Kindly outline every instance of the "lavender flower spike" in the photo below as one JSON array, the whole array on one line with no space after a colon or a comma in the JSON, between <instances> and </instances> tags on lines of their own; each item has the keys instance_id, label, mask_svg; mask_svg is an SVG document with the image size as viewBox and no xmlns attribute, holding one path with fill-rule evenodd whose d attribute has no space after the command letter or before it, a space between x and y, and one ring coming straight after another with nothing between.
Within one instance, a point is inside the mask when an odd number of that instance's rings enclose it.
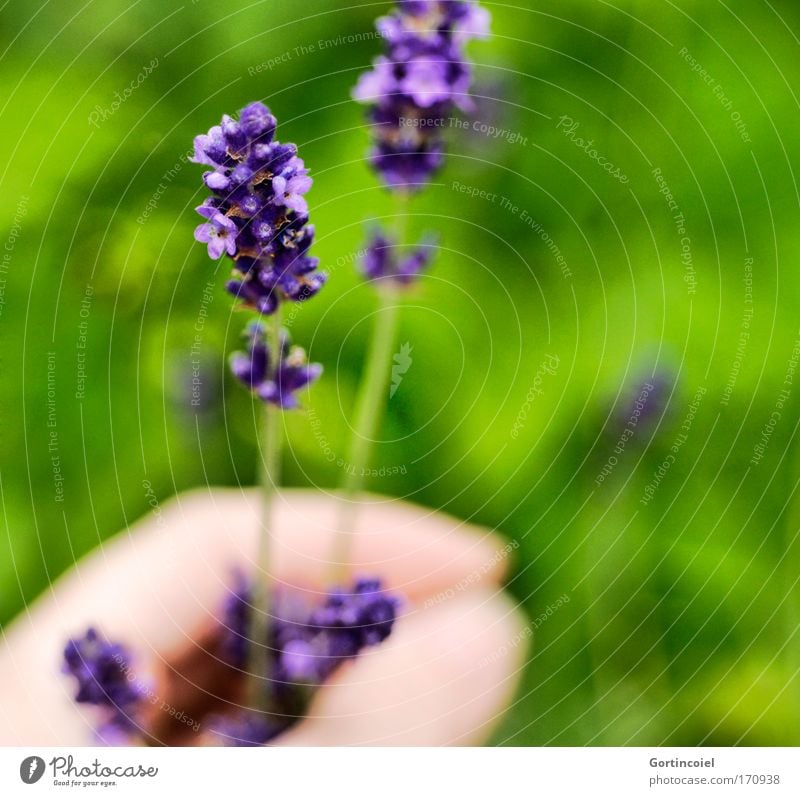
<instances>
[{"instance_id":1,"label":"lavender flower spike","mask_svg":"<svg viewBox=\"0 0 800 796\"><path fill-rule=\"evenodd\" d=\"M247 351L234 353L230 361L230 367L235 377L247 387L256 393L260 399L283 409L297 408L299 404L295 393L315 381L322 373L322 365L307 363L305 353L301 347L291 347L288 335L285 331L281 331L280 354L278 362L270 362L271 354L268 346L264 329L259 321L250 322L244 333L247 344Z\"/></svg>"},{"instance_id":2,"label":"lavender flower spike","mask_svg":"<svg viewBox=\"0 0 800 796\"><path fill-rule=\"evenodd\" d=\"M471 81L471 66L465 57L464 46L470 39L488 36L489 13L472 0L399 0L393 13L378 20L377 29L388 44L387 55L375 59L372 70L361 77L353 93L356 100L373 106L369 118L374 127L375 143L370 156L370 162L390 188L408 190L422 187L443 164L442 129L448 126L447 117L456 109L467 111L474 107L468 91Z\"/></svg>"},{"instance_id":3,"label":"lavender flower spike","mask_svg":"<svg viewBox=\"0 0 800 796\"><path fill-rule=\"evenodd\" d=\"M325 275L317 272L318 260L308 254L314 238L314 228L308 222L308 208L305 195L313 184L294 144L281 144L275 140L276 120L265 105L255 101L242 110L238 121L226 115L218 126L195 138L194 162L210 166L202 178L211 195L196 211L207 221L196 228L195 239L208 245L209 256L216 260L226 254L234 260L235 276L226 286L230 293L261 314L273 314L281 301L303 301L316 294L325 282Z\"/></svg>"}]
</instances>

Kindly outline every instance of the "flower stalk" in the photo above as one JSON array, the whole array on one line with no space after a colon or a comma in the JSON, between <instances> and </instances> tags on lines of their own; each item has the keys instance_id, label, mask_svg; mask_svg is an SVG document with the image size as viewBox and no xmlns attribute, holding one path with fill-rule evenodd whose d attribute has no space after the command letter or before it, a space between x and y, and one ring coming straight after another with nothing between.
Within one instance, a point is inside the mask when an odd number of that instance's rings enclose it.
<instances>
[{"instance_id":1,"label":"flower stalk","mask_svg":"<svg viewBox=\"0 0 800 796\"><path fill-rule=\"evenodd\" d=\"M474 2L428 0L420 3L398 2L390 15L378 19L376 26L386 44L386 54L375 59L371 70L361 76L353 92L353 98L368 106L367 115L373 140L368 162L397 200L397 223L394 239L378 228L372 232L361 267L364 277L374 283L380 300L358 399L342 490L342 502L332 550L332 567L338 578L346 567L355 533L359 494L363 489L380 416L385 407L399 314L401 288L413 284L429 265L437 244L431 238L407 252L408 202L412 194L424 188L443 164L444 145L440 132L453 110L469 111L474 107L469 94L472 68L465 57L464 46L471 39L488 36L489 13Z\"/></svg>"},{"instance_id":2,"label":"flower stalk","mask_svg":"<svg viewBox=\"0 0 800 796\"><path fill-rule=\"evenodd\" d=\"M356 409L343 486L343 498L335 540L332 560L337 578L346 570L352 544L360 494L363 490L367 470L369 466L380 419L385 407L391 372L390 363L395 340L400 308L398 288L389 279L378 288L379 301L373 332L356 403Z\"/></svg>"},{"instance_id":3,"label":"flower stalk","mask_svg":"<svg viewBox=\"0 0 800 796\"><path fill-rule=\"evenodd\" d=\"M260 317L246 326L247 351L234 353L230 362L232 374L263 403L261 496L263 515L257 546L256 567L244 637L250 707L263 712L252 720L264 727L274 691L267 679L274 670L271 626L274 585L271 570L270 551L274 526L274 498L280 479L282 432L282 412L300 406L295 393L320 377L321 366L307 363L304 350L290 347L288 335L281 327L281 305L286 302L303 302L315 296L325 282L325 275L317 271L318 259L309 254L314 237L305 196L313 182L294 144L282 144L275 139L277 121L266 106L255 101L242 109L237 120L227 115L205 135L196 136L194 161L210 168L202 177L211 194L196 211L206 220L195 230L195 239L208 245L209 256L214 260L226 255L233 260L233 276L226 286L228 292Z\"/></svg>"},{"instance_id":4,"label":"flower stalk","mask_svg":"<svg viewBox=\"0 0 800 796\"><path fill-rule=\"evenodd\" d=\"M281 479L281 455L283 444L283 430L281 408L270 402L264 402L262 410L262 429L263 455L261 461L260 489L262 506L261 525L257 539L256 569L248 627L245 638L249 639L247 666L249 677L249 692L248 705L265 713L270 711L271 704L269 684L263 681L271 669L270 662L271 651L269 642L272 611L271 595L274 589L274 581L271 566L272 537L275 529L275 495ZM271 339L273 361L279 361L281 350L280 312L278 308L272 318Z\"/></svg>"}]
</instances>

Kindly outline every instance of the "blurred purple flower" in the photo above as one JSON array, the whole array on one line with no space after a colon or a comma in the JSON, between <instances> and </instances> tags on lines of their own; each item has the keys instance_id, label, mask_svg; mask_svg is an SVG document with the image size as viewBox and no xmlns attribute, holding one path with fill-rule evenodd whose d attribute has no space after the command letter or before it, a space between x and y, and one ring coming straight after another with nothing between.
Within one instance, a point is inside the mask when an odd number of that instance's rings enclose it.
<instances>
[{"instance_id":1,"label":"blurred purple flower","mask_svg":"<svg viewBox=\"0 0 800 796\"><path fill-rule=\"evenodd\" d=\"M229 715L208 717L208 731L226 745L249 746L266 744L302 717L313 688L320 685L345 661L357 655L364 649L381 643L391 634L400 606L400 599L385 590L378 579L358 579L351 589L333 589L318 606L311 606L295 593L276 592L271 602L273 614L266 643L271 652L269 668L264 674L264 687L269 697L270 713L244 709ZM97 737L108 745L125 745L144 732L131 717L147 693L132 683L131 658L125 647L104 640L91 628L83 638L69 641L64 654L64 671L76 678L79 686L75 701L104 707L102 719L96 730ZM251 609L251 586L245 577L237 572L232 589L224 603L221 624L223 654L231 666L242 668L247 658L249 620Z\"/></svg>"},{"instance_id":2,"label":"blurred purple flower","mask_svg":"<svg viewBox=\"0 0 800 796\"><path fill-rule=\"evenodd\" d=\"M106 641L94 628L89 628L83 637L71 639L66 644L63 655L62 671L74 678L77 684L77 691L74 698L77 703L93 705L102 709L103 718L96 731L98 740L107 745L118 745L129 741L138 731L135 715L148 691L132 672L132 657L123 645Z\"/></svg>"},{"instance_id":3,"label":"blurred purple flower","mask_svg":"<svg viewBox=\"0 0 800 796\"><path fill-rule=\"evenodd\" d=\"M399 598L386 591L378 579L359 579L351 589L333 589L319 607L311 608L295 595L276 593L273 598L273 614L267 644L272 653L271 668L264 679L271 697L270 715L258 714L247 708L229 717L214 717L211 730L227 745L242 746L263 745L293 724L301 715L312 688L321 684L345 661L356 656L364 649L381 643L391 634L400 604ZM247 655L247 632L250 607L250 590L246 580L237 575L237 585L228 601L225 620L226 634L231 635L231 644L226 647L234 653L236 665L242 665Z\"/></svg>"},{"instance_id":4,"label":"blurred purple flower","mask_svg":"<svg viewBox=\"0 0 800 796\"><path fill-rule=\"evenodd\" d=\"M364 256L361 261L362 274L369 280L391 280L404 285L411 284L430 264L435 254L437 245L435 240L431 237L424 241L411 252L403 256L398 255L396 242L380 229L376 228L370 235Z\"/></svg>"},{"instance_id":5,"label":"blurred purple flower","mask_svg":"<svg viewBox=\"0 0 800 796\"><path fill-rule=\"evenodd\" d=\"M346 659L356 655L365 648L379 644L390 635L400 604L399 599L384 589L380 581L375 579L358 579L350 589L334 588L318 607L310 607L295 596L278 595L269 646L276 651L276 679L281 682L319 684Z\"/></svg>"},{"instance_id":6,"label":"blurred purple flower","mask_svg":"<svg viewBox=\"0 0 800 796\"><path fill-rule=\"evenodd\" d=\"M375 59L372 70L362 75L353 91L356 100L373 106L368 117L374 129L375 143L369 161L390 188L408 190L422 187L443 163L442 129L447 126L447 118L455 108L467 111L474 107L469 94L471 68L462 49L469 40L488 36L490 18L487 11L471 0L434 0L415 2L400 0L392 14L378 19L376 27L387 44L387 54Z\"/></svg>"},{"instance_id":7,"label":"blurred purple flower","mask_svg":"<svg viewBox=\"0 0 800 796\"><path fill-rule=\"evenodd\" d=\"M69 640L64 649L63 671L73 676L78 686L75 698L76 702L117 708L134 704L142 697L142 690L130 682L127 675L130 670L131 656L123 645L105 641L94 628L89 628L83 637Z\"/></svg>"},{"instance_id":8,"label":"blurred purple flower","mask_svg":"<svg viewBox=\"0 0 800 796\"><path fill-rule=\"evenodd\" d=\"M618 411L618 425L626 424L628 428L637 430L641 434L648 432L659 425L667 409L675 383L675 377L667 371L659 371L635 382L629 389L628 398Z\"/></svg>"},{"instance_id":9,"label":"blurred purple flower","mask_svg":"<svg viewBox=\"0 0 800 796\"><path fill-rule=\"evenodd\" d=\"M230 359L230 367L235 377L244 385L255 392L261 400L284 409L292 409L300 406L295 393L313 382L321 375L322 365L307 363L305 352L299 347L291 347L288 335L284 330L281 334L280 347L280 355L277 362L271 362L271 356L264 329L260 322L254 321L248 325L244 335L247 342L247 352L235 352Z\"/></svg>"}]
</instances>

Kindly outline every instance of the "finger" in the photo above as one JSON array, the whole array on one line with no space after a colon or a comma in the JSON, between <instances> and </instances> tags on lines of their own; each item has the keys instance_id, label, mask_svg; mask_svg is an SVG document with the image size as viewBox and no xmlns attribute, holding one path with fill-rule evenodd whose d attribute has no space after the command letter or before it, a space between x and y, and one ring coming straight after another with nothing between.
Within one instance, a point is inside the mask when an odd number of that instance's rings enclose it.
<instances>
[{"instance_id":1,"label":"finger","mask_svg":"<svg viewBox=\"0 0 800 796\"><path fill-rule=\"evenodd\" d=\"M308 717L280 739L280 745L324 746L329 745L386 745L427 746L480 744L487 739L512 697L523 664L530 634L519 611L498 591L481 587L433 607L406 615L386 642L341 667L314 697Z\"/></svg>"}]
</instances>

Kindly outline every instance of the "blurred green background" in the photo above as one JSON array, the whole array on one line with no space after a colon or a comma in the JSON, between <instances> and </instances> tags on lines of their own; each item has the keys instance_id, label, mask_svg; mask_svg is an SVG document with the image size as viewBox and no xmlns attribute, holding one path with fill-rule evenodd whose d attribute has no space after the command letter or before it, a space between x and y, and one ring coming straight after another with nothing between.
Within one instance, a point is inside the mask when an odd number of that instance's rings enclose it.
<instances>
[{"instance_id":1,"label":"blurred green background","mask_svg":"<svg viewBox=\"0 0 800 796\"><path fill-rule=\"evenodd\" d=\"M524 7L492 3L493 37L473 45L479 121L509 133L496 138L473 129L450 131L447 168L413 204L413 236L437 229L443 246L432 272L409 298L398 341L411 344L413 363L389 406L374 464L406 471L371 479L369 487L494 527L520 543L509 587L536 626L534 648L516 702L493 736L500 744L797 744L799 699L797 481L800 384L786 383L797 361L800 234L797 149L800 12L796 3L619 0L615 3L566 0ZM0 537L0 621L7 622L78 557L149 509L148 482L159 501L193 485L253 483L257 458L250 398L227 378L224 365L244 322L222 290L229 266L213 263L193 240L202 169L184 161L194 136L253 99L266 101L280 119L279 138L297 142L316 182L310 197L319 257L332 277L323 294L290 317L292 333L327 370L305 400L310 411L290 417L287 483L335 488L342 473L321 448L342 453L375 298L352 268L369 218L391 219L394 206L362 161L369 137L349 88L381 46L368 32L389 3L132 3L108 0L81 5L9 1L0 10L3 249L0 253L0 482L4 531ZM625 435L636 397L648 381L654 385L632 435ZM112 104L155 58L157 64L118 108ZM618 170L616 178L578 144L580 137ZM192 405L192 375L202 380L199 405ZM454 190L454 181L490 196ZM767 445L754 463L765 425Z\"/></svg>"}]
</instances>

